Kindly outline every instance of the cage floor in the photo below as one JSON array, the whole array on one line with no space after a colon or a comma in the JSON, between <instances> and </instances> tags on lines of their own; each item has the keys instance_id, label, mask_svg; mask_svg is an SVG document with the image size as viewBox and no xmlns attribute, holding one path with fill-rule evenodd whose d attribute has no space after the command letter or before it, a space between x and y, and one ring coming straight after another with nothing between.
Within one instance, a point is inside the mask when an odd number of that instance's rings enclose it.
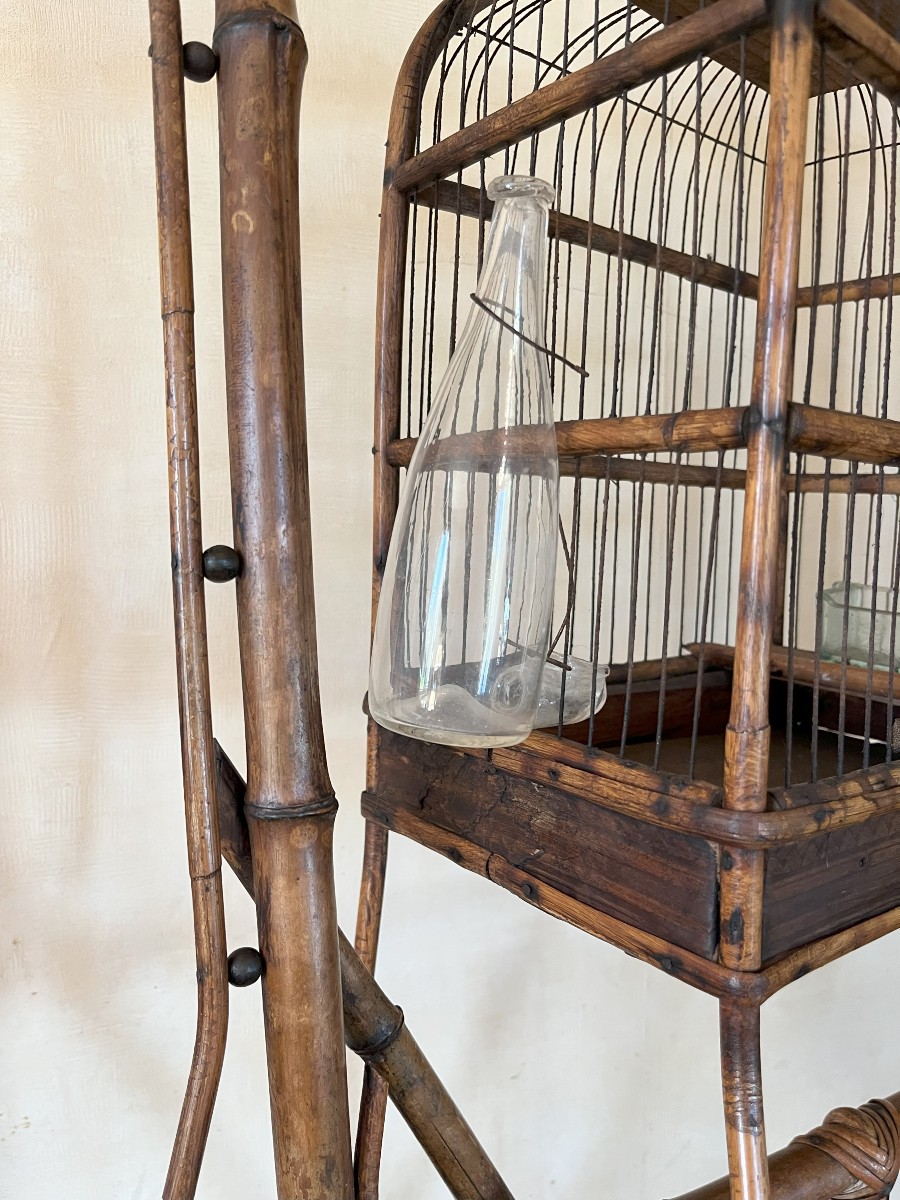
<instances>
[{"instance_id":1,"label":"cage floor","mask_svg":"<svg viewBox=\"0 0 900 1200\"><path fill-rule=\"evenodd\" d=\"M771 736L768 785L774 788L809 782L813 777L812 762L813 740L808 729L795 728L792 739L790 779L786 776L787 748L785 730L773 728ZM843 762L839 764L839 747L837 735L820 729L816 754L816 778L826 779L884 761L885 746L870 743L869 764L864 763L864 743L860 738L844 737ZM656 748L654 741L639 741L627 745L624 758L680 776L690 775L691 737L663 738L658 763L655 759ZM694 778L717 784L722 781L724 768L724 732L703 735L698 738L693 774Z\"/></svg>"}]
</instances>

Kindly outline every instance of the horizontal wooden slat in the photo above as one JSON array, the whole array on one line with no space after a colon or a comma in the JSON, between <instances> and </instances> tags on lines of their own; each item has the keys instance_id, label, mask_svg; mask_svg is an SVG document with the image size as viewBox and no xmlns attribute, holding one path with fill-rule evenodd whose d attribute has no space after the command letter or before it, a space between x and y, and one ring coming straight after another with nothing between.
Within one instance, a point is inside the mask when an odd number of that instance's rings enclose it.
<instances>
[{"instance_id":1,"label":"horizontal wooden slat","mask_svg":"<svg viewBox=\"0 0 900 1200\"><path fill-rule=\"evenodd\" d=\"M662 659L636 661L632 664L624 663L615 663L610 665L607 678L608 685L625 683L630 675L632 682L654 680L660 680L663 663ZM694 655L669 656L665 661L666 675L668 679L697 673L697 661Z\"/></svg>"},{"instance_id":2,"label":"horizontal wooden slat","mask_svg":"<svg viewBox=\"0 0 900 1200\"><path fill-rule=\"evenodd\" d=\"M900 273L867 278L798 288L796 303L798 308L834 305L847 302L872 301L900 295Z\"/></svg>"},{"instance_id":3,"label":"horizontal wooden slat","mask_svg":"<svg viewBox=\"0 0 900 1200\"><path fill-rule=\"evenodd\" d=\"M558 462L561 477L576 477L582 479L609 479L616 482L629 482L727 490L743 490L746 484L745 470L710 465L612 457L605 455L591 455L583 457L562 457Z\"/></svg>"},{"instance_id":4,"label":"horizontal wooden slat","mask_svg":"<svg viewBox=\"0 0 900 1200\"><path fill-rule=\"evenodd\" d=\"M794 474L787 475L785 485L789 494L796 492L822 494L827 490L830 495L843 495L847 494L862 495L900 495L900 473L870 473L842 474L802 473L799 478Z\"/></svg>"},{"instance_id":5,"label":"horizontal wooden slat","mask_svg":"<svg viewBox=\"0 0 900 1200\"><path fill-rule=\"evenodd\" d=\"M714 786L655 772L643 766L537 731L522 746L493 751L492 760L510 774L564 789L644 821L728 844L761 849L813 837L828 831L864 823L876 815L900 810L900 766L871 768L871 786L826 795L820 802L801 806L783 805L780 810L757 813L732 811L711 805L720 803L721 793Z\"/></svg>"},{"instance_id":6,"label":"horizontal wooden slat","mask_svg":"<svg viewBox=\"0 0 900 1200\"><path fill-rule=\"evenodd\" d=\"M900 465L900 421L842 412L810 405L792 404L789 409L787 439L791 451L851 461L894 466Z\"/></svg>"},{"instance_id":7,"label":"horizontal wooden slat","mask_svg":"<svg viewBox=\"0 0 900 1200\"><path fill-rule=\"evenodd\" d=\"M549 238L643 265L696 283L750 298L757 298L759 284L758 276L700 256L694 256L600 224L554 210L550 213L548 232ZM481 189L443 180L415 193L417 202L449 212L489 220L495 206Z\"/></svg>"},{"instance_id":8,"label":"horizontal wooden slat","mask_svg":"<svg viewBox=\"0 0 900 1200\"><path fill-rule=\"evenodd\" d=\"M449 175L528 136L615 97L624 90L643 85L687 63L700 54L709 54L737 40L742 33L762 25L767 19L766 0L731 0L727 3L714 3L690 16L602 58L488 116L445 139L401 165L388 182L401 191L408 191Z\"/></svg>"},{"instance_id":9,"label":"horizontal wooden slat","mask_svg":"<svg viewBox=\"0 0 900 1200\"><path fill-rule=\"evenodd\" d=\"M692 452L734 448L744 445L744 419L748 411L745 407L678 412L671 414L563 421L556 424L557 448L560 458L577 458L602 453ZM426 465L434 469L492 469L502 455L508 462L517 464L540 463L544 452L544 427L523 426L500 431L492 430L458 434L441 439L431 449ZM410 438L390 442L386 451L387 462L396 467L408 467L418 439Z\"/></svg>"},{"instance_id":10,"label":"horizontal wooden slat","mask_svg":"<svg viewBox=\"0 0 900 1200\"><path fill-rule=\"evenodd\" d=\"M770 669L775 674L786 678L791 671L796 682L812 686L817 680L822 687L834 690L844 689L864 696L870 688L873 696L886 700L892 693L900 711L900 676L881 669L870 672L865 668L837 663L820 657L817 668L816 657L813 652L773 645L770 652ZM702 648L705 665L730 669L734 666L735 647L707 642ZM701 651L700 643L695 643L684 647L695 658Z\"/></svg>"}]
</instances>

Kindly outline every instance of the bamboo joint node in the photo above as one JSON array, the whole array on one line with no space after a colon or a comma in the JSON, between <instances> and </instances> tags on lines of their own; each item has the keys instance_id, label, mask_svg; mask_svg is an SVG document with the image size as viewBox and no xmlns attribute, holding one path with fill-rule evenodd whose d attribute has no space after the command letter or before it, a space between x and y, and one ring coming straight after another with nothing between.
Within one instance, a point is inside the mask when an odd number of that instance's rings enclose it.
<instances>
[{"instance_id":1,"label":"bamboo joint node","mask_svg":"<svg viewBox=\"0 0 900 1200\"><path fill-rule=\"evenodd\" d=\"M396 1025L379 1038L367 1045L354 1048L359 1057L368 1062L381 1056L392 1046L400 1036L405 1026L405 1017L402 1009L398 1006L394 1006L394 1011L397 1018Z\"/></svg>"},{"instance_id":2,"label":"bamboo joint node","mask_svg":"<svg viewBox=\"0 0 900 1200\"><path fill-rule=\"evenodd\" d=\"M287 820L323 816L335 815L338 810L338 801L333 795L314 800L304 804L271 806L263 804L245 804L245 811L248 817L257 820Z\"/></svg>"}]
</instances>

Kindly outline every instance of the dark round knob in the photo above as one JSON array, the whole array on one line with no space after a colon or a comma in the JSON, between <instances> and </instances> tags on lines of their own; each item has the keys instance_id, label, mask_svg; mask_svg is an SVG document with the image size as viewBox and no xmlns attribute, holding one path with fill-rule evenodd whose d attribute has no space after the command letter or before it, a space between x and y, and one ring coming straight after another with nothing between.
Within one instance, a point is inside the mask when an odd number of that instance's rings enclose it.
<instances>
[{"instance_id":1,"label":"dark round knob","mask_svg":"<svg viewBox=\"0 0 900 1200\"><path fill-rule=\"evenodd\" d=\"M263 973L263 960L258 950L252 947L242 947L233 951L227 958L229 984L238 987L247 987L258 981Z\"/></svg>"},{"instance_id":2,"label":"dark round knob","mask_svg":"<svg viewBox=\"0 0 900 1200\"><path fill-rule=\"evenodd\" d=\"M222 545L214 545L203 552L203 575L212 582L227 582L233 580L240 574L241 566L241 560L237 551L230 547Z\"/></svg>"},{"instance_id":3,"label":"dark round knob","mask_svg":"<svg viewBox=\"0 0 900 1200\"><path fill-rule=\"evenodd\" d=\"M183 74L189 79L195 82L206 82L212 79L216 73L218 66L218 56L210 47L201 42L195 41L189 41L183 45Z\"/></svg>"}]
</instances>

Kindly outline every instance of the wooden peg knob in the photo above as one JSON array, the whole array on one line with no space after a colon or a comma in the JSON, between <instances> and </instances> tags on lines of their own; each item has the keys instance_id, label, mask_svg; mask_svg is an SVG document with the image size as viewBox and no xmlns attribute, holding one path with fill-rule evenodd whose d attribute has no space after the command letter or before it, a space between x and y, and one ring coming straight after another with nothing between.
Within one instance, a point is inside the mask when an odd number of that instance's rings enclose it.
<instances>
[{"instance_id":1,"label":"wooden peg knob","mask_svg":"<svg viewBox=\"0 0 900 1200\"><path fill-rule=\"evenodd\" d=\"M227 582L233 580L241 573L241 562L240 555L231 547L223 545L214 545L203 552L203 576L213 582Z\"/></svg>"},{"instance_id":2,"label":"wooden peg knob","mask_svg":"<svg viewBox=\"0 0 900 1200\"><path fill-rule=\"evenodd\" d=\"M247 987L258 981L262 975L264 965L262 957L257 949L252 947L242 947L233 951L228 957L227 963L229 983L236 987Z\"/></svg>"},{"instance_id":3,"label":"wooden peg knob","mask_svg":"<svg viewBox=\"0 0 900 1200\"><path fill-rule=\"evenodd\" d=\"M195 82L207 82L215 76L218 68L218 56L210 47L199 41L189 41L184 44L182 52L183 64L183 72L185 77Z\"/></svg>"}]
</instances>

